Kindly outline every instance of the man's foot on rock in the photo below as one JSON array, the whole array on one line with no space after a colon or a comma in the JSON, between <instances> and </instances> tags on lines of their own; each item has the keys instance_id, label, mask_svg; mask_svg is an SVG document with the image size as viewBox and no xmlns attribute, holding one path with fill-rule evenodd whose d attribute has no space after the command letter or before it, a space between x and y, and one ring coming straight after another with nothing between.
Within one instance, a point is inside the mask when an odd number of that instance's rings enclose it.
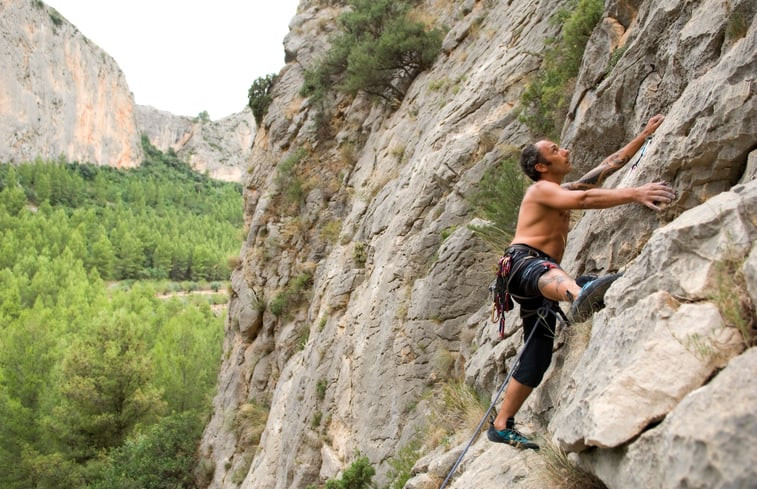
<instances>
[{"instance_id":1,"label":"man's foot on rock","mask_svg":"<svg viewBox=\"0 0 757 489\"><path fill-rule=\"evenodd\" d=\"M578 323L583 322L590 318L594 312L601 310L604 306L604 297L607 290L613 282L622 276L622 272L615 274L610 274L590 281L583 285L580 293L573 303L570 310L569 318L572 323Z\"/></svg>"},{"instance_id":2,"label":"man's foot on rock","mask_svg":"<svg viewBox=\"0 0 757 489\"><path fill-rule=\"evenodd\" d=\"M486 435L491 442L508 444L517 448L539 450L539 446L535 443L531 442L528 438L516 430L512 429L496 430L491 423Z\"/></svg>"}]
</instances>

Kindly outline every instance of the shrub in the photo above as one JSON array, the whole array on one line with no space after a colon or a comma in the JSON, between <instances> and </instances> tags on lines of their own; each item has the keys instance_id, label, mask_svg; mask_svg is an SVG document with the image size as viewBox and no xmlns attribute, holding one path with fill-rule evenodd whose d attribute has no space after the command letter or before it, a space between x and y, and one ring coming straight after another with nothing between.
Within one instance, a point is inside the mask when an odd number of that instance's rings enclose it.
<instances>
[{"instance_id":1,"label":"shrub","mask_svg":"<svg viewBox=\"0 0 757 489\"><path fill-rule=\"evenodd\" d=\"M270 74L256 79L248 90L248 104L252 111L257 125L260 126L263 118L267 112L272 100L271 90L277 78L276 74Z\"/></svg>"},{"instance_id":2,"label":"shrub","mask_svg":"<svg viewBox=\"0 0 757 489\"><path fill-rule=\"evenodd\" d=\"M570 0L564 8L559 9L553 17L551 22L564 25L559 39L548 41L548 46L544 53L543 63L536 77L528 86L521 97L521 109L520 120L536 133L542 134L551 139L557 140L561 126L567 112L574 82L579 70L582 56L591 33L596 25L601 19L604 7L604 0Z\"/></svg>"},{"instance_id":3,"label":"shrub","mask_svg":"<svg viewBox=\"0 0 757 489\"><path fill-rule=\"evenodd\" d=\"M274 297L268 305L268 309L276 316L282 316L288 310L301 304L306 298L305 292L312 284L312 275L309 273L302 273L290 281L285 289Z\"/></svg>"},{"instance_id":4,"label":"shrub","mask_svg":"<svg viewBox=\"0 0 757 489\"><path fill-rule=\"evenodd\" d=\"M325 489L372 489L372 479L375 474L375 470L370 463L369 459L363 456L354 461L343 473L341 479L332 479L326 482Z\"/></svg>"},{"instance_id":5,"label":"shrub","mask_svg":"<svg viewBox=\"0 0 757 489\"><path fill-rule=\"evenodd\" d=\"M423 23L410 21L407 16L410 6L410 2L391 0L348 0L352 9L339 16L342 33L333 39L331 48L315 68L306 72L301 94L319 101L333 88L352 95L360 91L388 100L401 100L409 83L421 72L430 67L441 49L442 33L438 30L427 31Z\"/></svg>"},{"instance_id":6,"label":"shrub","mask_svg":"<svg viewBox=\"0 0 757 489\"><path fill-rule=\"evenodd\" d=\"M512 155L505 158L491 168L482 178L475 192L467 198L478 216L488 220L491 224L484 226L471 226L471 230L498 251L504 249L510 242L517 224L517 220L521 201L525 192L526 183L516 158Z\"/></svg>"},{"instance_id":7,"label":"shrub","mask_svg":"<svg viewBox=\"0 0 757 489\"><path fill-rule=\"evenodd\" d=\"M303 182L297 171L298 166L307 154L307 152L304 148L300 148L285 158L278 164L274 181L276 188L287 204L299 206L303 202L305 195L305 190Z\"/></svg>"},{"instance_id":8,"label":"shrub","mask_svg":"<svg viewBox=\"0 0 757 489\"><path fill-rule=\"evenodd\" d=\"M195 448L200 436L202 424L196 415L189 413L185 413L165 418L142 434L128 441L116 450L108 457L107 466L101 481L93 485L94 489L116 488L173 489L194 488L194 481L192 471L196 464Z\"/></svg>"},{"instance_id":9,"label":"shrub","mask_svg":"<svg viewBox=\"0 0 757 489\"><path fill-rule=\"evenodd\" d=\"M412 477L412 468L421 456L421 443L417 437L399 450L395 456L388 460L388 463L391 468L386 475L390 481L387 489L403 489L408 480Z\"/></svg>"},{"instance_id":10,"label":"shrub","mask_svg":"<svg viewBox=\"0 0 757 489\"><path fill-rule=\"evenodd\" d=\"M316 389L316 395L319 400L324 400L325 398L326 391L328 386L328 381L325 379L321 379L317 382Z\"/></svg>"},{"instance_id":11,"label":"shrub","mask_svg":"<svg viewBox=\"0 0 757 489\"><path fill-rule=\"evenodd\" d=\"M363 242L356 242L353 249L353 261L358 268L363 268L367 262L368 254L367 245Z\"/></svg>"}]
</instances>

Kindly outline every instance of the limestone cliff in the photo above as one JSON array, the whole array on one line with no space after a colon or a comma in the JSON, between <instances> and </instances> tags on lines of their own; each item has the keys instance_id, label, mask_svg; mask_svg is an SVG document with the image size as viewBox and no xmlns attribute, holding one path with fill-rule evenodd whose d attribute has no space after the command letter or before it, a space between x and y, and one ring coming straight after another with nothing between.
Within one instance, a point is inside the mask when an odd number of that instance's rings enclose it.
<instances>
[{"instance_id":1,"label":"limestone cliff","mask_svg":"<svg viewBox=\"0 0 757 489\"><path fill-rule=\"evenodd\" d=\"M62 155L67 159L128 168L139 165L143 158L134 110L134 101L123 74L114 60L84 36L55 10L39 1L23 0L3 0L0 5L0 108L0 162L25 162L36 158L55 159Z\"/></svg>"},{"instance_id":2,"label":"limestone cliff","mask_svg":"<svg viewBox=\"0 0 757 489\"><path fill-rule=\"evenodd\" d=\"M161 151L172 149L195 170L205 172L213 178L230 181L241 181L249 158L255 126L251 111L247 109L217 121L204 121L175 115L149 107L136 106L123 74L115 60L88 39L54 9L37 0L1 0L0 5L0 141L0 163L19 163L36 159L50 160L63 156L66 160L129 168L141 165L143 154L140 139L143 132Z\"/></svg>"},{"instance_id":3,"label":"limestone cliff","mask_svg":"<svg viewBox=\"0 0 757 489\"><path fill-rule=\"evenodd\" d=\"M559 32L549 18L565 2L517 0L449 2L426 0L413 13L449 29L434 67L416 77L399 107L387 107L363 97L331 99L328 119L299 94L305 68L312 67L326 48L341 8L339 2L302 1L285 42L288 61L274 87L274 100L255 137L245 195L247 237L234 273L223 364L212 416L204 434L198 478L207 488L302 489L338 475L361 452L377 469L379 488L388 483L392 460L435 420L429 413L454 378L487 393L495 393L523 340L518 333L501 342L489 317L488 287L500 250L493 250L468 228L476 217L468 199L487 170L534 138L514 112L526 83L539 67L545 40ZM637 133L653 113L667 114L641 160L613 176L605 186L630 186L653 180L668 180L679 197L660 213L635 205L577 214L563 265L571 273L622 271L626 274L608 292L606 308L589 323L561 330L552 368L519 414L520 425L572 453L569 458L612 488L750 487L757 478L757 416L754 411L756 355L733 324L729 308L717 297L734 296L753 314L757 291L757 183L754 179L757 115L754 78L757 66L757 39L753 3L746 0L609 0L587 46L562 136L578 172L588 170ZM449 488L550 488L538 475L542 455L477 440ZM438 488L471 432L433 443L426 438L406 489ZM508 331L518 331L517 313L509 315ZM295 190L304 194L301 201L286 198Z\"/></svg>"},{"instance_id":4,"label":"limestone cliff","mask_svg":"<svg viewBox=\"0 0 757 489\"><path fill-rule=\"evenodd\" d=\"M239 182L243 181L244 171L247 166L252 147L253 138L256 127L252 112L249 108L216 121L179 116L147 106L136 105L137 125L142 133L146 134L151 143L162 151L173 150L182 160L187 162L194 170L207 173L213 178L221 180Z\"/></svg>"}]
</instances>

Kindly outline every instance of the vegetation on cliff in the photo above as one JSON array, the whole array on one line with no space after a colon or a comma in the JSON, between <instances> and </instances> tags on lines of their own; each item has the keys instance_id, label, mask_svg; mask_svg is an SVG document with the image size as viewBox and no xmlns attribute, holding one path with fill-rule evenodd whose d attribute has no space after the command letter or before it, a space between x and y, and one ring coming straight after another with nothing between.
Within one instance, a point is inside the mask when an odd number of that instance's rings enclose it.
<instances>
[{"instance_id":1,"label":"vegetation on cliff","mask_svg":"<svg viewBox=\"0 0 757 489\"><path fill-rule=\"evenodd\" d=\"M350 0L349 4L352 8L339 17L340 32L332 41L332 46L318 65L305 73L305 83L300 93L320 101L332 88L354 96L359 91L390 101L402 99L408 86L417 75L431 66L441 49L442 34L438 29L428 30L423 23L412 21L408 16L412 3L407 1L375 0Z\"/></svg>"},{"instance_id":2,"label":"vegetation on cliff","mask_svg":"<svg viewBox=\"0 0 757 489\"><path fill-rule=\"evenodd\" d=\"M601 19L604 9L604 0L569 0L565 6L557 11L552 18L552 22L562 26L559 38L547 40L543 56L542 66L521 97L522 109L520 119L535 133L553 140L559 140L560 132L567 113L575 82L587 42L594 28Z\"/></svg>"}]
</instances>

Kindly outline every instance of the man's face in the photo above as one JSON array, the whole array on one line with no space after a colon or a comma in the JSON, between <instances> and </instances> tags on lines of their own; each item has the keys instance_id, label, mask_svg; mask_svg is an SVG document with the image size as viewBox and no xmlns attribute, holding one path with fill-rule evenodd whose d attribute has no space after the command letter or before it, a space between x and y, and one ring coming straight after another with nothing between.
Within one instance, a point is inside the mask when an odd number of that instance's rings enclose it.
<instances>
[{"instance_id":1,"label":"man's face","mask_svg":"<svg viewBox=\"0 0 757 489\"><path fill-rule=\"evenodd\" d=\"M534 143L540 154L540 163L545 168L536 168L543 172L550 172L563 175L568 173L571 169L570 158L570 154L569 150L559 147L555 142L545 140Z\"/></svg>"}]
</instances>

